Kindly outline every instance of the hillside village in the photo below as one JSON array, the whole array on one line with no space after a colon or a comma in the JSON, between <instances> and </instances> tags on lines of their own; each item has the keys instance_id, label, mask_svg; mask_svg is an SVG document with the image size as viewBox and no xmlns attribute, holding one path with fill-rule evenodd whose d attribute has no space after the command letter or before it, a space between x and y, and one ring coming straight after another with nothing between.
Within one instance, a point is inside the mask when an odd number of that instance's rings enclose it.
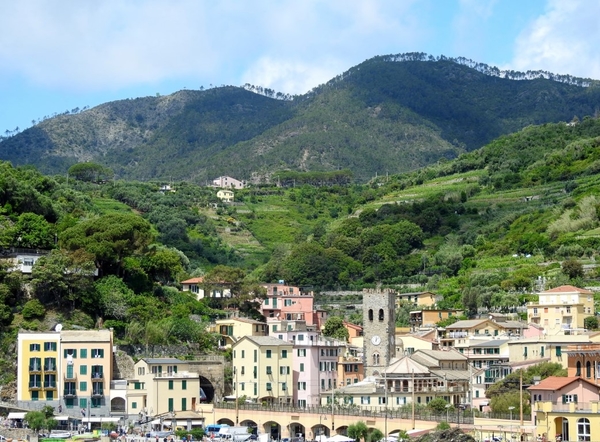
<instances>
[{"instance_id":1,"label":"hillside village","mask_svg":"<svg viewBox=\"0 0 600 442\"><path fill-rule=\"evenodd\" d=\"M262 285L267 292L259 308L266 321L258 321L240 316L235 310L210 325L211 331L220 335L219 348L231 354L232 384L223 383L224 360L173 356L174 348L156 356L142 355L133 358L114 344L112 329L64 330L59 324L50 332L19 331L17 338L17 393L7 417L11 425L21 426L26 412L46 404L54 408L57 420L64 429L97 428L110 422L116 428L160 429L204 427L216 424L241 425L277 440L289 434L302 434L307 440L347 433L349 420L365 417L369 425L393 435L401 430L415 435L434 427L441 420L470 429L486 439L502 434L508 439L591 440L598 423L600 396L600 333L585 330L584 318L595 314L592 291L567 285L539 292L537 302L528 303L526 322L499 313L480 318L458 320L446 326L437 326L438 322L461 315L462 311L437 309L435 294L429 292L399 293L390 289L365 289L363 296L363 327L344 322L347 340L324 336L328 315L315 304L313 292L281 282ZM516 373L521 375L522 402L505 410L493 410L485 391ZM197 297L226 298L231 296L226 283L210 292L203 289L201 277L181 281L182 290ZM553 363L565 370L568 376L537 378L528 385L523 383L523 371L544 363ZM395 313L398 302L413 302L409 329L396 328ZM269 419L252 417L266 411Z\"/></svg>"}]
</instances>

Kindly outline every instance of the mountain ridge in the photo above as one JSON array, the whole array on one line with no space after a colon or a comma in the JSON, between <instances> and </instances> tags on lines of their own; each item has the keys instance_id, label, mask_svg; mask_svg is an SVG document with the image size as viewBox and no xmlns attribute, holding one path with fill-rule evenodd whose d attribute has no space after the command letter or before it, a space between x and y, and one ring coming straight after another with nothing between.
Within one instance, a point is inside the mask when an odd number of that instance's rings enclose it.
<instances>
[{"instance_id":1,"label":"mountain ridge","mask_svg":"<svg viewBox=\"0 0 600 442\"><path fill-rule=\"evenodd\" d=\"M373 57L307 93L290 100L272 98L283 95L259 88L261 95L240 87L227 86L201 91L183 90L165 97L147 97L106 103L75 115L58 115L0 143L0 157L16 165L33 164L45 173L63 173L75 162L94 161L113 168L118 177L143 180L173 178L204 182L215 176L225 174L248 180L258 176L266 180L273 172L285 169L311 171L351 169L357 181L366 181L377 173L402 173L474 150L502 135L514 132L528 125L562 121L597 113L600 91L596 81L535 71L530 73L504 71L465 59L432 58L420 53Z\"/></svg>"}]
</instances>

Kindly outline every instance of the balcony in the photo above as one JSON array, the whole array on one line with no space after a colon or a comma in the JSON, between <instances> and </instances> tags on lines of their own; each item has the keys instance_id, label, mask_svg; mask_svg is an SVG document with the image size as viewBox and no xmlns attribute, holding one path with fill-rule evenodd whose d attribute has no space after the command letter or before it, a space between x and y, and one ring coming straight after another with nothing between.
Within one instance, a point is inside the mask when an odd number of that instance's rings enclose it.
<instances>
[{"instance_id":1,"label":"balcony","mask_svg":"<svg viewBox=\"0 0 600 442\"><path fill-rule=\"evenodd\" d=\"M44 388L48 390L55 390L57 389L57 385L56 381L45 381L44 384Z\"/></svg>"},{"instance_id":2,"label":"balcony","mask_svg":"<svg viewBox=\"0 0 600 442\"><path fill-rule=\"evenodd\" d=\"M54 364L47 364L49 365L44 365L44 372L49 373L58 371L57 370L57 366Z\"/></svg>"},{"instance_id":3,"label":"balcony","mask_svg":"<svg viewBox=\"0 0 600 442\"><path fill-rule=\"evenodd\" d=\"M600 401L584 402L575 402L565 403L557 402L543 401L541 402L536 402L535 405L534 410L538 412L544 412L548 413L552 412L559 413L596 413L600 412Z\"/></svg>"},{"instance_id":4,"label":"balcony","mask_svg":"<svg viewBox=\"0 0 600 442\"><path fill-rule=\"evenodd\" d=\"M93 389L92 392L92 397L94 398L98 398L104 396L103 389Z\"/></svg>"},{"instance_id":5,"label":"balcony","mask_svg":"<svg viewBox=\"0 0 600 442\"><path fill-rule=\"evenodd\" d=\"M91 374L92 382L102 382L104 378L103 373L101 372L92 372Z\"/></svg>"},{"instance_id":6,"label":"balcony","mask_svg":"<svg viewBox=\"0 0 600 442\"><path fill-rule=\"evenodd\" d=\"M41 373L42 371L42 366L40 365L35 364L29 366L29 372L32 373Z\"/></svg>"},{"instance_id":7,"label":"balcony","mask_svg":"<svg viewBox=\"0 0 600 442\"><path fill-rule=\"evenodd\" d=\"M76 389L65 389L64 392L64 397L67 398L73 398L77 396Z\"/></svg>"},{"instance_id":8,"label":"balcony","mask_svg":"<svg viewBox=\"0 0 600 442\"><path fill-rule=\"evenodd\" d=\"M29 382L29 390L41 390L42 388L42 383L38 381L39 382Z\"/></svg>"},{"instance_id":9,"label":"balcony","mask_svg":"<svg viewBox=\"0 0 600 442\"><path fill-rule=\"evenodd\" d=\"M65 373L64 376L65 381L75 381L77 378L77 376L75 372L71 373Z\"/></svg>"}]
</instances>

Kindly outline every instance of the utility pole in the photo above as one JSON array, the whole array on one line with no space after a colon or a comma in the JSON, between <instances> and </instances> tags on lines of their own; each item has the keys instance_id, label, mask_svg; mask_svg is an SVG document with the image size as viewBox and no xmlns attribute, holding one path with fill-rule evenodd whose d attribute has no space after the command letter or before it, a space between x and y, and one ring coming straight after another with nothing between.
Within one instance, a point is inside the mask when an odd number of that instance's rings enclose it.
<instances>
[{"instance_id":1,"label":"utility pole","mask_svg":"<svg viewBox=\"0 0 600 442\"><path fill-rule=\"evenodd\" d=\"M415 428L415 384L414 367L412 370L412 387L411 385L412 390L412 394L411 395L412 397L411 401L412 407L411 417L412 427L413 431Z\"/></svg>"},{"instance_id":2,"label":"utility pole","mask_svg":"<svg viewBox=\"0 0 600 442\"><path fill-rule=\"evenodd\" d=\"M519 439L520 441L522 437L523 425L524 421L523 412L523 369L521 369L520 372L520 424L519 435Z\"/></svg>"},{"instance_id":3,"label":"utility pole","mask_svg":"<svg viewBox=\"0 0 600 442\"><path fill-rule=\"evenodd\" d=\"M386 372L384 369L384 385L385 391L384 389L385 401L385 407L384 428L384 442L388 442L388 436L387 423L388 415L387 417L388 409L388 388L387 381Z\"/></svg>"}]
</instances>

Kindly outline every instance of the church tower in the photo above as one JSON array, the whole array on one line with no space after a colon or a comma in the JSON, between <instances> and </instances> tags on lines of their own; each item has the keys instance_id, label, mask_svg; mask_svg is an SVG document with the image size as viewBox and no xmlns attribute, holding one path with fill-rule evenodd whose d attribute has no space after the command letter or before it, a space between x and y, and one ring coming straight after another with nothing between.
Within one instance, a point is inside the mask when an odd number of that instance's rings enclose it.
<instances>
[{"instance_id":1,"label":"church tower","mask_svg":"<svg viewBox=\"0 0 600 442\"><path fill-rule=\"evenodd\" d=\"M391 289L378 290L372 289L368 289L363 292L363 353L365 376L371 376L375 374L381 374L382 370L388 367L391 359L395 357L395 308L396 292Z\"/></svg>"}]
</instances>

